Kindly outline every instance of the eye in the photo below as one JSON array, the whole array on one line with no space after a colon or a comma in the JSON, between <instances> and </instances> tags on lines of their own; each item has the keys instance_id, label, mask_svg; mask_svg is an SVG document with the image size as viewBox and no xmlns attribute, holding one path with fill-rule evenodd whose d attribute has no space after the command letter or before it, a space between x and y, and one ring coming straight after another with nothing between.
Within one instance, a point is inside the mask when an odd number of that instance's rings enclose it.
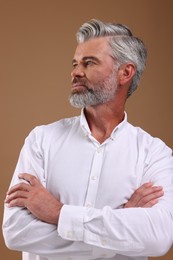
<instances>
[{"instance_id":1,"label":"eye","mask_svg":"<svg viewBox=\"0 0 173 260\"><path fill-rule=\"evenodd\" d=\"M74 68L79 64L76 63L72 63L72 67Z\"/></svg>"},{"instance_id":2,"label":"eye","mask_svg":"<svg viewBox=\"0 0 173 260\"><path fill-rule=\"evenodd\" d=\"M91 60L86 60L84 64L85 66L94 65L94 62Z\"/></svg>"}]
</instances>

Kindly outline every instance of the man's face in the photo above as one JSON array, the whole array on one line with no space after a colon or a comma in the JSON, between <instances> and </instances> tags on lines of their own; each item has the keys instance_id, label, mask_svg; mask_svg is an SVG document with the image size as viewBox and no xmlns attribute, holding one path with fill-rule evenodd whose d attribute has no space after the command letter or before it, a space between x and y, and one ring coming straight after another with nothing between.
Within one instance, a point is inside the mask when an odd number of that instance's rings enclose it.
<instances>
[{"instance_id":1,"label":"man's face","mask_svg":"<svg viewBox=\"0 0 173 260\"><path fill-rule=\"evenodd\" d=\"M111 56L111 50L108 44L106 36L100 38L92 39L86 42L81 43L77 46L73 61L72 60L73 70L71 74L72 78L72 87L71 94L69 99L71 104L76 107L80 108L88 106L93 106L109 102L115 97L117 86L117 74L115 66L115 62Z\"/></svg>"}]
</instances>

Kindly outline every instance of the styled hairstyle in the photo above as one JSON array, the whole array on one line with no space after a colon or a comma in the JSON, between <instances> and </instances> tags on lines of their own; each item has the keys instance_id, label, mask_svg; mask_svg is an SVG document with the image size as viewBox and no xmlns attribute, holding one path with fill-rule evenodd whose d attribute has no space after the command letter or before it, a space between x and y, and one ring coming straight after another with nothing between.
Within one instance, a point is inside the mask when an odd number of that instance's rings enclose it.
<instances>
[{"instance_id":1,"label":"styled hairstyle","mask_svg":"<svg viewBox=\"0 0 173 260\"><path fill-rule=\"evenodd\" d=\"M129 89L128 93L128 97L135 91L138 85L142 74L145 68L146 63L147 51L142 40L134 36L128 27L124 25L120 24L111 23L107 23L94 19L93 19L88 22L84 23L79 29L76 35L77 41L79 44L93 38L104 37L109 36L108 42L111 48L112 52L112 56L115 60L115 63L118 69L121 65L126 64L130 62L134 64L136 68L136 72L133 78L132 83Z\"/></svg>"}]
</instances>

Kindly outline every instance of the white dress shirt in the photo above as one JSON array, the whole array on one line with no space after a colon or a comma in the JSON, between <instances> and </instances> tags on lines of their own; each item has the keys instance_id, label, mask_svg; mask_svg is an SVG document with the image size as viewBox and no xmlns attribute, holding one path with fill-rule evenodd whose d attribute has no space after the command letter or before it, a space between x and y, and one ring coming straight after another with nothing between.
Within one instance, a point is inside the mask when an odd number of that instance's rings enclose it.
<instances>
[{"instance_id":1,"label":"white dress shirt","mask_svg":"<svg viewBox=\"0 0 173 260\"><path fill-rule=\"evenodd\" d=\"M41 221L31 214L27 209L18 207L9 208L5 206L3 226L4 237L8 247L14 250L23 251L23 260L90 260L94 259L131 260L146 260L148 256L158 256L167 252L173 241L172 233L173 229L173 162L172 151L160 139L152 137L143 130L128 123L126 115L124 120L113 131L110 137L101 144L92 136L85 117L82 110L81 116L61 120L51 124L37 127L29 134L21 151L14 175L12 179L11 186L21 181L17 178L19 173L29 173L35 175L52 194L64 204L61 210L58 226ZM124 209L123 206L139 186L151 180L155 185L163 186L164 196L160 198L158 204L151 208L130 208Z\"/></svg>"}]
</instances>

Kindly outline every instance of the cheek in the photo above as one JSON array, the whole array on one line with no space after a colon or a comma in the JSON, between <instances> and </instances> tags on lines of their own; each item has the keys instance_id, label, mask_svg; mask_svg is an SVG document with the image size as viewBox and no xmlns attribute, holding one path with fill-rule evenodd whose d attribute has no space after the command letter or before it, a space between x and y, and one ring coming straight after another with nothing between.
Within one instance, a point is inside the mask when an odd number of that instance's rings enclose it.
<instances>
[{"instance_id":1,"label":"cheek","mask_svg":"<svg viewBox=\"0 0 173 260\"><path fill-rule=\"evenodd\" d=\"M102 82L103 80L109 76L109 73L105 73L105 70L104 73L100 71L96 71L98 72L91 72L87 73L86 78L87 76L88 81L94 83Z\"/></svg>"}]
</instances>

